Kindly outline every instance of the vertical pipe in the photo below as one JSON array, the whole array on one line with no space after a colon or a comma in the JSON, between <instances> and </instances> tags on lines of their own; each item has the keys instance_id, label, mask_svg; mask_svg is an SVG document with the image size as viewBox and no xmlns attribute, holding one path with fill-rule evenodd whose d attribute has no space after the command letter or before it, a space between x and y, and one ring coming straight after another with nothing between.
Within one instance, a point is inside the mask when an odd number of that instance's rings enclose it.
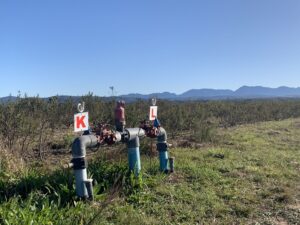
<instances>
[{"instance_id":1,"label":"vertical pipe","mask_svg":"<svg viewBox=\"0 0 300 225\"><path fill-rule=\"evenodd\" d=\"M88 147L92 147L96 145L97 145L98 141L97 137L93 135L85 135L75 139L72 146L72 160L71 162L73 166L75 178L75 181L76 193L78 197L86 199L90 197L85 183L88 179L87 178L87 163L85 158L86 156L86 148Z\"/></svg>"},{"instance_id":2,"label":"vertical pipe","mask_svg":"<svg viewBox=\"0 0 300 225\"><path fill-rule=\"evenodd\" d=\"M165 143L158 143L157 146L157 148L159 152L160 169L160 171L165 172L167 173L168 171L168 157L167 144Z\"/></svg>"},{"instance_id":3,"label":"vertical pipe","mask_svg":"<svg viewBox=\"0 0 300 225\"><path fill-rule=\"evenodd\" d=\"M77 197L78 196L82 198L88 198L88 194L84 181L88 180L87 179L87 170L86 168L84 169L80 169L74 170L75 178L75 185Z\"/></svg>"},{"instance_id":4,"label":"vertical pipe","mask_svg":"<svg viewBox=\"0 0 300 225\"><path fill-rule=\"evenodd\" d=\"M159 129L159 133L157 139L157 149L159 153L160 169L163 172L167 172L169 171L168 166L168 151L167 138L167 134L164 128L160 127Z\"/></svg>"},{"instance_id":5,"label":"vertical pipe","mask_svg":"<svg viewBox=\"0 0 300 225\"><path fill-rule=\"evenodd\" d=\"M128 149L128 159L129 167L130 171L133 171L136 176L138 176L141 170L140 152L139 147L140 147L139 138L140 137L137 137L133 139L129 141L128 141L127 145Z\"/></svg>"}]
</instances>

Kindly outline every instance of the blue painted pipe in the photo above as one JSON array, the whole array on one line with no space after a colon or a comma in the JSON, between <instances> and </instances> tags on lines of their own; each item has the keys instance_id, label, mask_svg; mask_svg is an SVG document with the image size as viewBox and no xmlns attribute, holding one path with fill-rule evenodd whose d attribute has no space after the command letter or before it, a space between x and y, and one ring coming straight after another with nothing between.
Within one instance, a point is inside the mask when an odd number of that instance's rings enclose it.
<instances>
[{"instance_id":1,"label":"blue painted pipe","mask_svg":"<svg viewBox=\"0 0 300 225\"><path fill-rule=\"evenodd\" d=\"M137 137L131 140L127 143L128 151L128 159L129 167L130 171L133 171L136 176L138 176L141 170L140 152L139 147L140 147L139 138Z\"/></svg>"},{"instance_id":2,"label":"blue painted pipe","mask_svg":"<svg viewBox=\"0 0 300 225\"><path fill-rule=\"evenodd\" d=\"M160 127L157 139L157 149L159 153L160 169L161 171L166 173L169 172L168 161L168 151L167 138L167 134L164 128L162 127Z\"/></svg>"},{"instance_id":3,"label":"blue painted pipe","mask_svg":"<svg viewBox=\"0 0 300 225\"><path fill-rule=\"evenodd\" d=\"M165 143L158 143L157 146L157 148L159 152L160 169L160 171L164 172L168 172L169 171L168 166L168 157L167 144Z\"/></svg>"}]
</instances>

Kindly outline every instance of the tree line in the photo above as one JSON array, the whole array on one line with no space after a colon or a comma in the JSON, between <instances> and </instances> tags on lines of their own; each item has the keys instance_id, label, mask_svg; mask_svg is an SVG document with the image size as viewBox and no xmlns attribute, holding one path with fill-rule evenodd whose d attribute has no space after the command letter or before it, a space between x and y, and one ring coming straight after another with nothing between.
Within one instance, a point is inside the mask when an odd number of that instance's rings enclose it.
<instances>
[{"instance_id":1,"label":"tree line","mask_svg":"<svg viewBox=\"0 0 300 225\"><path fill-rule=\"evenodd\" d=\"M300 116L300 99L266 99L264 100L233 100L211 101L194 101L178 102L174 101L158 100L157 104L159 108L158 117L161 123L173 137L184 132L188 132L201 142L210 141L213 129L217 127L229 127L241 124L252 123L263 121L280 120ZM38 97L29 97L25 96L14 101L0 104L0 139L3 146L13 152L17 151L22 154L26 154L34 148L42 159L42 152L48 147L47 143L52 139L54 135L67 131L71 131L73 126L73 116L77 111L77 103L71 98L62 101L57 97L53 97L46 100ZM85 101L86 109L90 114L90 123L102 122L113 125L113 112L117 99L112 99L108 100L89 94L81 97L81 101ZM137 101L126 104L126 119L127 127L137 127L141 121L148 118L150 101L138 100Z\"/></svg>"}]
</instances>

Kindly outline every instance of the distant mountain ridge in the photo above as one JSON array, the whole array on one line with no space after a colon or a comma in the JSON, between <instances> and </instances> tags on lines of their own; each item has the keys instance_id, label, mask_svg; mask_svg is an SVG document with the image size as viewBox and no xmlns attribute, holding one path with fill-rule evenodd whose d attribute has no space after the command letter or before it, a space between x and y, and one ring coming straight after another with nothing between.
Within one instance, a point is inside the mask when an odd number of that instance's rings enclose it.
<instances>
[{"instance_id":1,"label":"distant mountain ridge","mask_svg":"<svg viewBox=\"0 0 300 225\"><path fill-rule=\"evenodd\" d=\"M300 87L296 88L287 87L283 86L276 88L272 88L260 86L243 86L238 89L234 91L227 89L192 89L178 95L173 93L168 92L158 93L154 93L146 95L138 94L132 94L117 96L125 99L130 98L149 99L154 97L162 99L175 100L194 100L225 99L240 99L273 98L300 98Z\"/></svg>"},{"instance_id":2,"label":"distant mountain ridge","mask_svg":"<svg viewBox=\"0 0 300 225\"><path fill-rule=\"evenodd\" d=\"M250 99L273 98L300 98L300 87L294 88L283 86L276 88L272 88L260 86L243 86L238 89L234 91L227 89L192 89L185 92L181 94L177 94L168 92L154 93L150 94L146 94L132 93L125 95L116 96L116 98L123 99L129 101L134 101L138 99L146 100L154 97L159 99L172 100L178 100L182 101L189 100L201 100L236 99ZM59 100L63 102L71 98L75 100L80 100L79 96L62 96L57 96ZM18 97L11 96L0 98L0 103L3 103L11 101L15 101ZM113 97L102 97L105 99L110 99ZM46 100L50 98L44 98Z\"/></svg>"},{"instance_id":3,"label":"distant mountain ridge","mask_svg":"<svg viewBox=\"0 0 300 225\"><path fill-rule=\"evenodd\" d=\"M182 99L190 99L188 98L196 99L199 97L207 98L211 98L231 96L234 94L234 91L230 90L216 89L192 89L188 91L187 91L180 95L178 96Z\"/></svg>"},{"instance_id":4,"label":"distant mountain ridge","mask_svg":"<svg viewBox=\"0 0 300 225\"><path fill-rule=\"evenodd\" d=\"M234 94L237 96L243 97L247 96L268 97L299 97L300 95L300 87L296 88L292 88L284 86L283 86L276 88L271 88L259 86L249 87L251 86L244 86L236 90Z\"/></svg>"}]
</instances>

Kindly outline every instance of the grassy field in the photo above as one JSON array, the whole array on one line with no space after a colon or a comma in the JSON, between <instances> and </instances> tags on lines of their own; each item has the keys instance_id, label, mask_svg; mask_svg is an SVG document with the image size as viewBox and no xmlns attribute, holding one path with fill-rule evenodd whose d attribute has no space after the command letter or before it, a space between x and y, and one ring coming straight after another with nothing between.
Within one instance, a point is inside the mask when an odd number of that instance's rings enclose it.
<instances>
[{"instance_id":1,"label":"grassy field","mask_svg":"<svg viewBox=\"0 0 300 225\"><path fill-rule=\"evenodd\" d=\"M143 175L137 180L127 174L126 157L108 157L108 153L99 153L98 157L90 164L89 173L98 182L95 186L96 199L95 203L77 201L74 191L72 171L64 170L58 170L51 172L46 168L36 166L30 169L26 167L16 174L11 174L8 169L9 165L2 159L1 163L2 168L0 176L0 224L283 224L300 224L300 119L293 119L276 122L266 122L217 130L217 144L196 148L176 148L170 149L170 154L176 158L176 173L169 175L159 174L157 158L142 157Z\"/></svg>"}]
</instances>

